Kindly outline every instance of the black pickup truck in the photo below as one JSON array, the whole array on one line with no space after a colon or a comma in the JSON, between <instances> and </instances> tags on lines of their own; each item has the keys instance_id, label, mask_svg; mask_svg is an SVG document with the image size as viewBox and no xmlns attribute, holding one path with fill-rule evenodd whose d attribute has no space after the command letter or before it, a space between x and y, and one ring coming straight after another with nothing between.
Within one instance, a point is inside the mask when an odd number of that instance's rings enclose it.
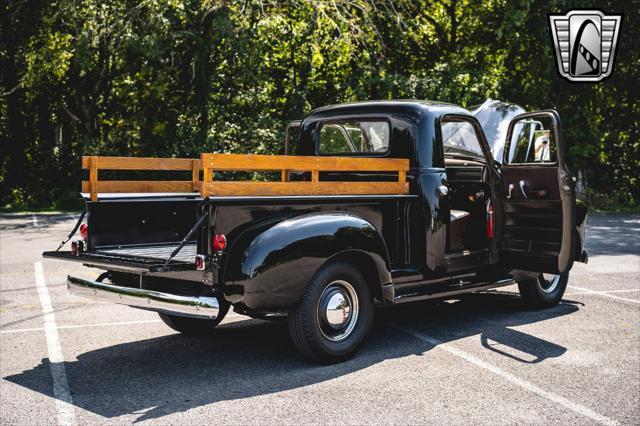
<instances>
[{"instance_id":1,"label":"black pickup truck","mask_svg":"<svg viewBox=\"0 0 640 426\"><path fill-rule=\"evenodd\" d=\"M576 201L573 181L565 162L565 148L558 113L550 110L507 117L498 113L482 124L474 113L455 105L424 101L372 101L319 108L287 129L288 156L345 156L353 158L390 158L410 160L406 174L407 194L339 195L202 196L198 193L106 194L92 200L86 195L88 220L80 226L81 238L72 242L71 251L46 251L43 256L73 261L104 270L94 282L68 276L71 293L158 312L167 326L187 334L210 332L224 317L232 305L235 311L256 318L286 320L293 343L305 356L321 362L338 362L354 355L372 325L375 306L441 298L518 283L523 301L529 306L542 308L558 303L564 293L573 261L587 261L584 239L586 208ZM320 172L319 181L379 182L398 181L398 173L349 171ZM492 156L492 145L501 141L487 141L488 125L508 128L499 160ZM292 182L309 180L310 173L291 170L286 178Z\"/></svg>"}]
</instances>

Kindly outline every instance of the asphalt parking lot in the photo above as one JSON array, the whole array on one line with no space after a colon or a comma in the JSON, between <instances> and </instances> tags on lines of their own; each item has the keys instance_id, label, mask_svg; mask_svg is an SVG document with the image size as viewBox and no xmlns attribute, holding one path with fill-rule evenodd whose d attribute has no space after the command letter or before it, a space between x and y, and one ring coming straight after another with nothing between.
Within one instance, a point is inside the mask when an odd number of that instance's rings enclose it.
<instances>
[{"instance_id":1,"label":"asphalt parking lot","mask_svg":"<svg viewBox=\"0 0 640 426\"><path fill-rule=\"evenodd\" d=\"M68 274L94 279L99 272L66 262L41 259L40 252L54 249L74 224L74 214L0 214L1 245L0 328L0 417L1 424L77 424L146 422L164 424L297 424L409 424L516 424L640 424L640 217L628 215L590 216L588 230L589 265L575 264L563 303L544 311L524 311L515 287L471 295L455 301L421 303L377 311L373 333L355 359L338 365L320 366L306 362L295 351L284 326L231 314L210 338L183 337L165 326L154 313L118 306L85 302L67 293L65 279Z\"/></svg>"}]
</instances>

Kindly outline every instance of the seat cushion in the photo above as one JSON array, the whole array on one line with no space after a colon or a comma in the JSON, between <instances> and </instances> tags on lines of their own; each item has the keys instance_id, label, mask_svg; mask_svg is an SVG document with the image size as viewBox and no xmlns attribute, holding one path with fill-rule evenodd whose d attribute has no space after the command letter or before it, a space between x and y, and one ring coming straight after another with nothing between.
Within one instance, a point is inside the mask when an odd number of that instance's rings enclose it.
<instances>
[{"instance_id":1,"label":"seat cushion","mask_svg":"<svg viewBox=\"0 0 640 426\"><path fill-rule=\"evenodd\" d=\"M450 221L453 222L460 219L467 217L471 213L461 210L452 210L454 209L450 210Z\"/></svg>"}]
</instances>

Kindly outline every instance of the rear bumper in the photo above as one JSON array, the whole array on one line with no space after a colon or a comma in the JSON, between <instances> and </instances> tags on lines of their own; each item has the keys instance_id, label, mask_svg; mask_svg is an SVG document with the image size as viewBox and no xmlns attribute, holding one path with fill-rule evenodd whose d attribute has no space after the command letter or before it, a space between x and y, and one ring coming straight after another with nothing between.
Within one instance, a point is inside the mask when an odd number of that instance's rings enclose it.
<instances>
[{"instance_id":1,"label":"rear bumper","mask_svg":"<svg viewBox=\"0 0 640 426\"><path fill-rule=\"evenodd\" d=\"M142 309L178 315L198 318L215 319L219 313L219 300L215 297L204 297L184 296L143 289L124 287L68 276L67 285L70 292L78 296L96 301L116 303Z\"/></svg>"}]
</instances>

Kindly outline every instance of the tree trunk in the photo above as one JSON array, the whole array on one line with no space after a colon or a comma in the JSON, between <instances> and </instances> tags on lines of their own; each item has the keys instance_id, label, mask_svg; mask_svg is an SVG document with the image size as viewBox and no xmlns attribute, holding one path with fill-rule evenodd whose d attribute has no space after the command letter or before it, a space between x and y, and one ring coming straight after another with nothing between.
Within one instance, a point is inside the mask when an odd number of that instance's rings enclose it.
<instances>
[{"instance_id":1,"label":"tree trunk","mask_svg":"<svg viewBox=\"0 0 640 426\"><path fill-rule=\"evenodd\" d=\"M19 85L16 62L16 53L17 42L14 38L10 20L9 13L0 13L1 35L6 48L5 54L2 63L2 78L7 105L7 129L6 140L2 142L4 159L7 169L4 187L8 193L15 189L24 189L27 181L26 172L26 135L22 96L23 92Z\"/></svg>"}]
</instances>

